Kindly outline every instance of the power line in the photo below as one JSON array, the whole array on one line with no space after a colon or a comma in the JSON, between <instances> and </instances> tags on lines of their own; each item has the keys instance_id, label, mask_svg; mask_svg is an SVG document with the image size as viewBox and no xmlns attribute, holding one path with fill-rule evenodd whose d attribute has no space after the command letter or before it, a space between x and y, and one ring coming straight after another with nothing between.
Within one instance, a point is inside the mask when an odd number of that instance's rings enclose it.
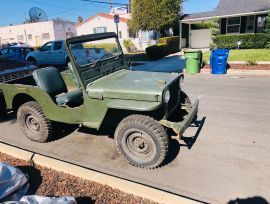
<instances>
[{"instance_id":1,"label":"power line","mask_svg":"<svg viewBox=\"0 0 270 204\"><path fill-rule=\"evenodd\" d=\"M83 0L81 1L85 1L89 2L102 4L113 5L124 6L128 6L128 4L120 3L115 3L102 1L94 0Z\"/></svg>"}]
</instances>

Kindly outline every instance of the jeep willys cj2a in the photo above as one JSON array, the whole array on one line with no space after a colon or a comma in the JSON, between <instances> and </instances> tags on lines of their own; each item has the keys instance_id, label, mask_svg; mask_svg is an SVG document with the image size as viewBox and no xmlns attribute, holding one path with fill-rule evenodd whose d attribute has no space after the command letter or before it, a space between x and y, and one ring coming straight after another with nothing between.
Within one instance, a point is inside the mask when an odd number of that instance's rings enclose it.
<instances>
[{"instance_id":1,"label":"jeep willys cj2a","mask_svg":"<svg viewBox=\"0 0 270 204\"><path fill-rule=\"evenodd\" d=\"M30 139L37 142L46 142L53 134L53 126L54 122L69 124L80 124L86 127L98 129L102 126L115 124L114 138L117 151L134 166L151 169L162 165L167 156L171 137L180 138L185 130L192 122L198 111L198 100L192 105L189 99L181 90L184 77L183 74L161 73L156 72L130 71L124 58L121 46L115 33L102 33L71 38L66 40L66 46L70 59L69 68L77 85L77 89L69 91L59 71L53 67L42 68L33 73L32 82L27 84L3 84L2 87L6 102L7 108L16 111L19 123L24 134ZM175 134L167 134L171 128Z\"/></svg>"}]
</instances>

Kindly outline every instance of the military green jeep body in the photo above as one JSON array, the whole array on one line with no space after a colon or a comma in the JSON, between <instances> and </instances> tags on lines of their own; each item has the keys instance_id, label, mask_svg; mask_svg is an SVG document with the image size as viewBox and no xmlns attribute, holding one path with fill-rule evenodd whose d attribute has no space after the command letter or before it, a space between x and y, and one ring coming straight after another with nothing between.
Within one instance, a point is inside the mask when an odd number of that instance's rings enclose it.
<instances>
[{"instance_id":1,"label":"military green jeep body","mask_svg":"<svg viewBox=\"0 0 270 204\"><path fill-rule=\"evenodd\" d=\"M189 99L180 88L184 78L183 74L164 73L137 71L131 71L127 65L119 42L115 33L104 33L71 38L66 41L66 47L71 60L69 67L77 87L69 90L57 69L52 67L43 68L35 71L30 79L0 85L5 97L7 109L17 111L17 116L24 134L30 139L37 142L46 142L53 134L53 123L58 122L68 124L80 124L86 127L98 129L102 126L117 125L114 135L116 147L119 153L133 165L144 168L156 168L163 163L168 153L170 139L166 130L171 128L179 139L185 130L196 116L198 109L198 100L192 106Z\"/></svg>"}]
</instances>

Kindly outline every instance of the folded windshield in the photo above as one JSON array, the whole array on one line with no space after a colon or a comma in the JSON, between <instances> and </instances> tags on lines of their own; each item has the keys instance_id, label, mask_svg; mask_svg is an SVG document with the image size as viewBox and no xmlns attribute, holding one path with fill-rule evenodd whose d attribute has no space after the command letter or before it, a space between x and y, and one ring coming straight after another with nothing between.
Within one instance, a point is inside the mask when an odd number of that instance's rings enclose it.
<instances>
[{"instance_id":1,"label":"folded windshield","mask_svg":"<svg viewBox=\"0 0 270 204\"><path fill-rule=\"evenodd\" d=\"M99 62L111 58L118 56L123 53L120 47L116 38L108 38L106 39L98 40L80 43L74 44L71 45L71 51L77 64L78 65L82 67L82 66L91 65L95 65Z\"/></svg>"}]
</instances>

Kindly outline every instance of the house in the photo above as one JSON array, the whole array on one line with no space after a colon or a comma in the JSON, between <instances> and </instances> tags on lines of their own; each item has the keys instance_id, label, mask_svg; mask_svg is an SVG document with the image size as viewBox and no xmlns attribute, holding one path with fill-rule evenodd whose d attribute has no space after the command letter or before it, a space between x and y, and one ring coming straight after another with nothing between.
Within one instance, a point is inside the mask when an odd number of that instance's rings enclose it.
<instances>
[{"instance_id":1,"label":"house","mask_svg":"<svg viewBox=\"0 0 270 204\"><path fill-rule=\"evenodd\" d=\"M191 15L184 15L181 23L182 23L183 30L187 30L182 38L188 38L189 46L191 48L204 48L209 47L209 43L211 42L211 33L210 29L198 29L193 25L210 22L214 17L219 19L221 34L233 34L256 33L262 33L265 25L265 18L267 14L270 10L270 0L220 0L219 4L214 11L190 14Z\"/></svg>"},{"instance_id":2,"label":"house","mask_svg":"<svg viewBox=\"0 0 270 204\"><path fill-rule=\"evenodd\" d=\"M47 21L42 22L30 23L0 27L0 45L9 43L18 42L22 42L34 47L40 46L49 41L60 40L65 40L66 38L76 36L76 32L75 23L59 19Z\"/></svg>"},{"instance_id":3,"label":"house","mask_svg":"<svg viewBox=\"0 0 270 204\"><path fill-rule=\"evenodd\" d=\"M117 33L117 30L116 25L114 22L114 14L112 13L97 13L97 14L80 23L76 23L77 36L98 33L109 32L113 32ZM132 33L129 29L128 26L128 22L130 18L131 18L129 13L127 14L119 15L118 34L119 39L122 46L123 48L123 41L128 39L132 40L136 48L140 51L144 51L146 47L148 47L149 44L152 38L152 32L150 32L140 31L136 33Z\"/></svg>"}]
</instances>

